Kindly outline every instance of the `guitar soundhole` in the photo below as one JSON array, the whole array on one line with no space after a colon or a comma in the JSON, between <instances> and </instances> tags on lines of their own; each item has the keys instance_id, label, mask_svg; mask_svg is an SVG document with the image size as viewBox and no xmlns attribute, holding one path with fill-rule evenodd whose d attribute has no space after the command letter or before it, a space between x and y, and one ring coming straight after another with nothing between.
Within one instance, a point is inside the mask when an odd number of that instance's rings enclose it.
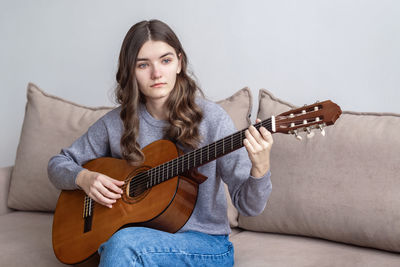
<instances>
[{"instance_id":1,"label":"guitar soundhole","mask_svg":"<svg viewBox=\"0 0 400 267\"><path fill-rule=\"evenodd\" d=\"M124 192L122 198L125 201L129 203L135 203L140 201L150 192L151 188L148 187L146 172L151 167L143 166L142 166L130 174L127 179L123 188Z\"/></svg>"}]
</instances>

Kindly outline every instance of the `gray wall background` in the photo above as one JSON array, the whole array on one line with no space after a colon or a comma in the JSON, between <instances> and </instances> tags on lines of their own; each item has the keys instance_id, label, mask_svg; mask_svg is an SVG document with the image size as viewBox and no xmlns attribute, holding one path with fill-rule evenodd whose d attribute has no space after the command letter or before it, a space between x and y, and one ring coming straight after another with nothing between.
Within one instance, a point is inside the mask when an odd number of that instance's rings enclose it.
<instances>
[{"instance_id":1,"label":"gray wall background","mask_svg":"<svg viewBox=\"0 0 400 267\"><path fill-rule=\"evenodd\" d=\"M258 107L257 100L259 88L265 88L271 91L278 97L297 105L309 104L319 100L331 99L341 105L343 110L386 112L400 112L400 72L400 0L322 0L240 1L236 0L168 1L157 0L137 1L120 0L112 1L99 0L83 1L61 0L42 0L30 1L0 0L0 86L2 94L0 100L0 166L13 165L23 119L26 100L26 84L32 81L47 92L78 103L92 106L113 104L112 94L119 50L123 39L130 26L143 19L159 18L169 24L178 35L189 57L190 65L206 95L213 100L219 100L229 96L244 86L249 86L253 94L253 121Z\"/></svg>"}]
</instances>

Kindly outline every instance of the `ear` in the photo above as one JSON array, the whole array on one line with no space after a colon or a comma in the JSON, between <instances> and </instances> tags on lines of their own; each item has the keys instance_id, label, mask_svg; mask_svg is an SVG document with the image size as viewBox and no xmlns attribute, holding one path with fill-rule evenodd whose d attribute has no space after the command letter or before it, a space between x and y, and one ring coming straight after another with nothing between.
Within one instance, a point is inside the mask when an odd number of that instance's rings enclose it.
<instances>
[{"instance_id":1,"label":"ear","mask_svg":"<svg viewBox=\"0 0 400 267\"><path fill-rule=\"evenodd\" d=\"M178 75L181 71L181 65L182 59L182 55L180 52L178 55L178 66L177 73Z\"/></svg>"}]
</instances>

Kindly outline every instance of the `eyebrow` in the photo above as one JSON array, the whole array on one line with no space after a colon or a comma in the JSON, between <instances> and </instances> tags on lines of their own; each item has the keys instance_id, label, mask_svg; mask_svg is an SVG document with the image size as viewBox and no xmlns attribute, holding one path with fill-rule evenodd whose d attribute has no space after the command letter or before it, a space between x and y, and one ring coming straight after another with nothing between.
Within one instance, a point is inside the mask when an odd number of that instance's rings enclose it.
<instances>
[{"instance_id":1,"label":"eyebrow","mask_svg":"<svg viewBox=\"0 0 400 267\"><path fill-rule=\"evenodd\" d=\"M168 53L164 54L158 58L160 58L160 59L166 56L171 55L175 55L171 52L166 52ZM149 59L147 58L137 58L136 61L149 61Z\"/></svg>"}]
</instances>

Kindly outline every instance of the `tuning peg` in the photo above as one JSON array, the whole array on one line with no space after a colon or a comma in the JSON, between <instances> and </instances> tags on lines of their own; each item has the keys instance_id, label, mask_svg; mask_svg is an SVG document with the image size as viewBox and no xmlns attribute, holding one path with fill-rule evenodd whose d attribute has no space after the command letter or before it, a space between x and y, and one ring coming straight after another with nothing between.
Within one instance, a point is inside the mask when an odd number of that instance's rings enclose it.
<instances>
[{"instance_id":1,"label":"tuning peg","mask_svg":"<svg viewBox=\"0 0 400 267\"><path fill-rule=\"evenodd\" d=\"M324 136L326 135L326 133L323 126L321 125L318 126L321 131L321 135Z\"/></svg>"},{"instance_id":2,"label":"tuning peg","mask_svg":"<svg viewBox=\"0 0 400 267\"><path fill-rule=\"evenodd\" d=\"M302 139L302 137L298 134L297 130L294 130L294 134L297 140L298 139L300 142Z\"/></svg>"},{"instance_id":3,"label":"tuning peg","mask_svg":"<svg viewBox=\"0 0 400 267\"><path fill-rule=\"evenodd\" d=\"M307 134L307 138L310 139L315 135L314 132L311 131L310 127L307 127L306 130Z\"/></svg>"}]
</instances>

